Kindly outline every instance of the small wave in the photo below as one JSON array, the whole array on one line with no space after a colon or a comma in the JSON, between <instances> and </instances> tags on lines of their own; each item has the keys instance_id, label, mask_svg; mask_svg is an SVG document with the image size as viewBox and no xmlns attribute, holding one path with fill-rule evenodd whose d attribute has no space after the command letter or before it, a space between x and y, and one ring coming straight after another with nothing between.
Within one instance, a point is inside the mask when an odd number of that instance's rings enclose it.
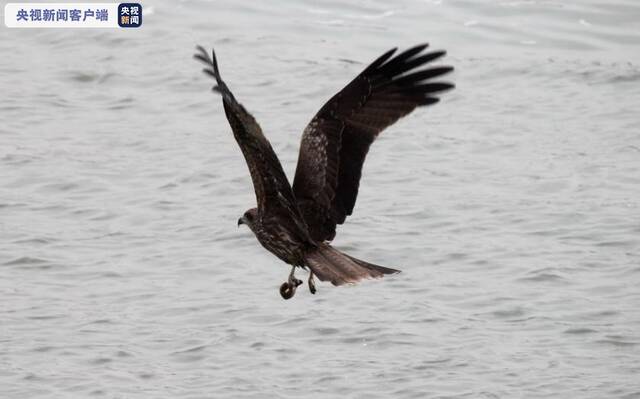
<instances>
[{"instance_id":1,"label":"small wave","mask_svg":"<svg viewBox=\"0 0 640 399\"><path fill-rule=\"evenodd\" d=\"M43 185L42 190L46 191L63 192L70 191L79 188L79 185L75 183L53 183L51 184Z\"/></svg>"},{"instance_id":2,"label":"small wave","mask_svg":"<svg viewBox=\"0 0 640 399\"><path fill-rule=\"evenodd\" d=\"M207 345L199 345L197 346L180 350L173 352L172 351L172 355L177 355L191 353L196 353L201 352L207 348Z\"/></svg>"},{"instance_id":3,"label":"small wave","mask_svg":"<svg viewBox=\"0 0 640 399\"><path fill-rule=\"evenodd\" d=\"M340 333L340 330L336 328L326 328L322 327L324 328L318 328L314 329L318 334L323 335L332 335Z\"/></svg>"},{"instance_id":4,"label":"small wave","mask_svg":"<svg viewBox=\"0 0 640 399\"><path fill-rule=\"evenodd\" d=\"M111 104L107 106L107 109L112 110L130 109L132 103L134 103L135 99L131 96L126 96L111 102Z\"/></svg>"},{"instance_id":5,"label":"small wave","mask_svg":"<svg viewBox=\"0 0 640 399\"><path fill-rule=\"evenodd\" d=\"M43 259L25 256L4 263L2 264L6 266L27 265L41 265L49 262Z\"/></svg>"},{"instance_id":6,"label":"small wave","mask_svg":"<svg viewBox=\"0 0 640 399\"><path fill-rule=\"evenodd\" d=\"M154 378L156 376L152 373L141 373L137 376L141 379L146 380Z\"/></svg>"},{"instance_id":7,"label":"small wave","mask_svg":"<svg viewBox=\"0 0 640 399\"><path fill-rule=\"evenodd\" d=\"M519 307L515 307L515 308L500 310L495 311L491 313L493 315L499 318L508 319L516 318L520 318L526 314L525 310Z\"/></svg>"},{"instance_id":8,"label":"small wave","mask_svg":"<svg viewBox=\"0 0 640 399\"><path fill-rule=\"evenodd\" d=\"M567 281L565 278L557 274L549 272L534 272L530 276L518 278L517 281L524 282L547 282L562 283L566 283Z\"/></svg>"},{"instance_id":9,"label":"small wave","mask_svg":"<svg viewBox=\"0 0 640 399\"><path fill-rule=\"evenodd\" d=\"M52 346L40 346L33 349L34 352L44 353L49 352L56 349L56 347Z\"/></svg>"},{"instance_id":10,"label":"small wave","mask_svg":"<svg viewBox=\"0 0 640 399\"><path fill-rule=\"evenodd\" d=\"M63 318L66 316L60 314L54 315L56 314L52 315L48 315L32 316L27 317L28 319L33 320L38 320L36 321L43 320L51 320Z\"/></svg>"},{"instance_id":11,"label":"small wave","mask_svg":"<svg viewBox=\"0 0 640 399\"><path fill-rule=\"evenodd\" d=\"M92 359L88 362L91 364L96 365L101 365L105 364L110 363L114 360L113 359L106 357L100 357L98 358Z\"/></svg>"},{"instance_id":12,"label":"small wave","mask_svg":"<svg viewBox=\"0 0 640 399\"><path fill-rule=\"evenodd\" d=\"M68 78L73 81L80 82L84 83L97 81L99 79L100 75L96 73L92 72L71 71L73 72L70 72Z\"/></svg>"},{"instance_id":13,"label":"small wave","mask_svg":"<svg viewBox=\"0 0 640 399\"><path fill-rule=\"evenodd\" d=\"M629 248L633 248L637 247L639 241L635 240L621 240L617 241L605 241L594 244L599 247L615 247L622 248L626 247Z\"/></svg>"},{"instance_id":14,"label":"small wave","mask_svg":"<svg viewBox=\"0 0 640 399\"><path fill-rule=\"evenodd\" d=\"M48 244L54 241L54 240L46 238L29 238L27 239L22 239L14 241L15 244L19 244L38 245L43 245Z\"/></svg>"},{"instance_id":15,"label":"small wave","mask_svg":"<svg viewBox=\"0 0 640 399\"><path fill-rule=\"evenodd\" d=\"M601 339L603 340L599 340L595 341L596 343L610 345L618 347L633 347L639 344L636 342L625 341L614 339Z\"/></svg>"},{"instance_id":16,"label":"small wave","mask_svg":"<svg viewBox=\"0 0 640 399\"><path fill-rule=\"evenodd\" d=\"M576 328L570 328L564 331L565 334L572 334L579 335L595 333L597 332L596 330L589 328L582 327L578 327Z\"/></svg>"},{"instance_id":17,"label":"small wave","mask_svg":"<svg viewBox=\"0 0 640 399\"><path fill-rule=\"evenodd\" d=\"M363 64L361 62L349 59L343 58L338 58L338 61L349 64L354 64L359 65Z\"/></svg>"},{"instance_id":18,"label":"small wave","mask_svg":"<svg viewBox=\"0 0 640 399\"><path fill-rule=\"evenodd\" d=\"M421 364L418 365L414 367L414 370L422 371L432 369L436 369L441 368L443 364L449 363L451 360L451 358L440 358L442 359L426 360L422 361Z\"/></svg>"},{"instance_id":19,"label":"small wave","mask_svg":"<svg viewBox=\"0 0 640 399\"><path fill-rule=\"evenodd\" d=\"M116 356L120 358L121 358L134 357L132 356L134 355L129 352L121 350L120 350L116 352Z\"/></svg>"}]
</instances>

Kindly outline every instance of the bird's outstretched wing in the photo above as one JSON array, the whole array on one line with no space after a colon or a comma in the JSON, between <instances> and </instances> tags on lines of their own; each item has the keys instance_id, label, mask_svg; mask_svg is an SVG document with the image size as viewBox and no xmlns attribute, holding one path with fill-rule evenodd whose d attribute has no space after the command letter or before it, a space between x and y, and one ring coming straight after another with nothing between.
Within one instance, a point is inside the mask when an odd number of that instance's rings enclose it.
<instances>
[{"instance_id":1,"label":"bird's outstretched wing","mask_svg":"<svg viewBox=\"0 0 640 399\"><path fill-rule=\"evenodd\" d=\"M279 161L269 142L263 134L260 127L252 115L239 103L221 78L213 49L210 57L203 47L197 46L198 51L193 57L204 63L207 67L202 71L214 78L217 84L212 89L222 95L224 109L235 138L240 147L249 168L256 196L258 209L260 213L264 214L272 211L279 211L283 208L295 218L301 219L290 185Z\"/></svg>"},{"instance_id":2,"label":"bird's outstretched wing","mask_svg":"<svg viewBox=\"0 0 640 399\"><path fill-rule=\"evenodd\" d=\"M393 57L397 49L390 50L377 59L322 107L304 130L293 187L293 191L312 237L319 241L332 240L335 235L336 225L344 222L346 217L352 213L357 196L363 163L369 148L380 132L419 106L434 104L439 101L437 93L454 88L453 84L432 80L452 71L453 67L445 66L422 68L427 64L445 55L445 51L422 52L429 46L424 44L409 49Z\"/></svg>"}]
</instances>

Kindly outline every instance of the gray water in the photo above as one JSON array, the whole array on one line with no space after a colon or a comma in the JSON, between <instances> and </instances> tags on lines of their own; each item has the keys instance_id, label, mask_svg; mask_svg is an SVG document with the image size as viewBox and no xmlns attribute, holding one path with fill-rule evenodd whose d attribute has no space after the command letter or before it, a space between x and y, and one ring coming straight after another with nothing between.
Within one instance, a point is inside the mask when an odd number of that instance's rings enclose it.
<instances>
[{"instance_id":1,"label":"gray water","mask_svg":"<svg viewBox=\"0 0 640 399\"><path fill-rule=\"evenodd\" d=\"M469 1L247 2L144 1L144 24L140 30L0 30L0 398L330 398L640 398L640 3L634 0L534 1ZM235 227L238 217L255 203L248 172L225 119L220 100L192 57L196 43L216 48L222 72L233 92L259 120L290 177L294 171L300 132L320 106L379 54L394 46L406 47L426 41L449 52L445 62L457 68L450 79L458 86L436 106L418 110L383 133L368 157L354 215L340 228L334 245L354 256L404 270L400 275L343 288L321 283L315 297L303 289L290 301L282 301L277 290L290 268L260 247L248 229Z\"/></svg>"}]
</instances>

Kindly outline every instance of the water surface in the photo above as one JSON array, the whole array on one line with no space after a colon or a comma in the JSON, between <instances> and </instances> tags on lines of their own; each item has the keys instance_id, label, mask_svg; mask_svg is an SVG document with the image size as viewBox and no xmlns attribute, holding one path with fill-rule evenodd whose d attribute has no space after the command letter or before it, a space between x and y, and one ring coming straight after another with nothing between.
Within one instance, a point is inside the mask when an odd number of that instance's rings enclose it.
<instances>
[{"instance_id":1,"label":"water surface","mask_svg":"<svg viewBox=\"0 0 640 399\"><path fill-rule=\"evenodd\" d=\"M0 389L0 397L229 398L508 398L521 397L640 398L640 133L640 5L635 1L449 1L267 2L145 1L144 26L138 30L1 30L0 43ZM335 245L354 256L405 271L388 279L338 289L322 283L316 296L301 290L292 301L282 301L277 291L289 268L260 247L247 229L236 229L237 218L255 203L250 179L211 84L191 58L195 44L216 47L222 72L233 92L259 120L289 175L293 175L301 131L320 106L379 54L394 46L406 47L427 41L450 52L445 61L456 67L456 89L435 107L421 109L384 132L368 157L355 214L339 230Z\"/></svg>"}]
</instances>

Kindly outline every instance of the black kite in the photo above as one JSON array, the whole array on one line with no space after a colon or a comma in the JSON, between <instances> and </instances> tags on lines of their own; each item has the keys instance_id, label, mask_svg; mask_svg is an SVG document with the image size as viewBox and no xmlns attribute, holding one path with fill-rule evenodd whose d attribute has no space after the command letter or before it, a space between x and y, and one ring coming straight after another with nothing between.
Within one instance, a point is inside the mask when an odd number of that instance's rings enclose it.
<instances>
[{"instance_id":1,"label":"black kite","mask_svg":"<svg viewBox=\"0 0 640 399\"><path fill-rule=\"evenodd\" d=\"M220 76L215 53L211 52L212 58L200 45L195 58L207 64L204 72L217 80L213 90L221 94L226 115L249 168L257 200L257 208L248 209L238 221L238 225L246 224L264 247L285 262L293 266L287 282L280 287L282 297L289 300L302 282L294 277L295 267L310 268L309 288L312 293L316 291L313 276L338 285L400 272L398 270L371 264L342 253L329 244L336 234L336 225L344 223L346 217L352 214L357 196L363 163L370 146L380 132L419 106L435 104L439 99L436 94L454 88L452 84L432 80L453 71L452 66L423 67L445 55L445 51L422 52L429 46L423 43L394 56L397 49L392 49L378 58L344 88L327 102L313 118L303 133L295 177L291 186L276 155L257 122L236 99Z\"/></svg>"}]
</instances>

